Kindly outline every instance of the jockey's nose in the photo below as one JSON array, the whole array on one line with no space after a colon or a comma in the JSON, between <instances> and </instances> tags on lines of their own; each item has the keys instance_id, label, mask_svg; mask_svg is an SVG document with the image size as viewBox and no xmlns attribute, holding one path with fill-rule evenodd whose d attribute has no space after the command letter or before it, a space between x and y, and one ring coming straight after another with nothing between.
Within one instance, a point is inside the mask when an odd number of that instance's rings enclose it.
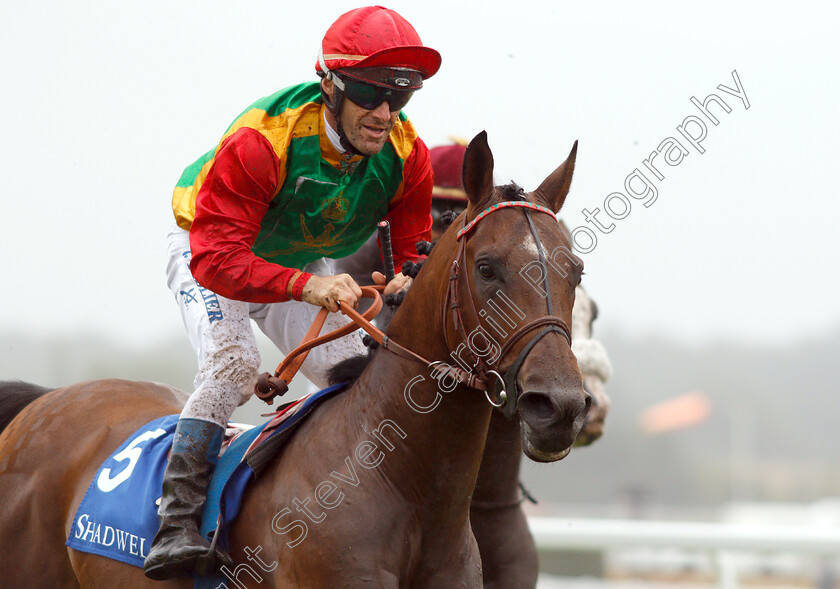
<instances>
[{"instance_id":1,"label":"jockey's nose","mask_svg":"<svg viewBox=\"0 0 840 589\"><path fill-rule=\"evenodd\" d=\"M390 119L391 115L390 107L387 101L383 101L380 105L370 111L373 116L382 121L386 121Z\"/></svg>"}]
</instances>

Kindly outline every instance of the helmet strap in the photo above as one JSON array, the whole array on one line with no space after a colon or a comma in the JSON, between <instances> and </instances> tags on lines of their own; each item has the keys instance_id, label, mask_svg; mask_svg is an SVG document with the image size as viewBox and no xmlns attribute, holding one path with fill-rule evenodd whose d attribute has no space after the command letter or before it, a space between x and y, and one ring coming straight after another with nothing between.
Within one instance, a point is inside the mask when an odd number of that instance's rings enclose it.
<instances>
[{"instance_id":1,"label":"helmet strap","mask_svg":"<svg viewBox=\"0 0 840 589\"><path fill-rule=\"evenodd\" d=\"M350 156L362 155L350 141L347 137L344 131L341 119L341 108L344 98L344 93L345 85L338 75L327 67L323 55L323 49L321 49L318 56L319 62L324 78L331 81L334 87L332 100L327 94L321 84L321 90L322 100L325 106L333 115L336 121L337 131L341 145Z\"/></svg>"}]
</instances>

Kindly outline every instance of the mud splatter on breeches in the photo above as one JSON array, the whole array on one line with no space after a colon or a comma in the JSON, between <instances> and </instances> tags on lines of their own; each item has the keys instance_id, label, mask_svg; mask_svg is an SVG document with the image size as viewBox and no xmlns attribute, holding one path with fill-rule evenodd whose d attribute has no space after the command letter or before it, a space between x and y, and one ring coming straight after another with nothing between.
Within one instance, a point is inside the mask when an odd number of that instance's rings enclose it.
<instances>
[{"instance_id":1,"label":"mud splatter on breeches","mask_svg":"<svg viewBox=\"0 0 840 589\"><path fill-rule=\"evenodd\" d=\"M182 412L182 417L196 418L225 425L236 407L251 398L260 366L260 357L251 321L255 322L283 354L287 354L298 345L320 308L299 301L265 304L248 303L227 299L199 285L189 270L190 253L188 232L176 226L169 234L167 277L168 284L179 305L186 330L198 360L198 371L194 383L195 389ZM301 368L301 373L319 388L327 387L327 371L334 364L352 355L367 353L358 332L349 335L312 350ZM331 312L324 326L323 333L348 323L348 318ZM325 261L320 260L304 268L308 272L321 275L332 274Z\"/></svg>"}]
</instances>

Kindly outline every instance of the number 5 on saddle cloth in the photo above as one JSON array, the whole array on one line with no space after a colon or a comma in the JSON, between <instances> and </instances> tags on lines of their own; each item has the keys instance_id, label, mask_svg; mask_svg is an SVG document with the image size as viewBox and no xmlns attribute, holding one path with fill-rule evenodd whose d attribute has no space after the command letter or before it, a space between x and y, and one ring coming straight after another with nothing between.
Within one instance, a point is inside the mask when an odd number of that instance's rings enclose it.
<instances>
[{"instance_id":1,"label":"number 5 on saddle cloth","mask_svg":"<svg viewBox=\"0 0 840 589\"><path fill-rule=\"evenodd\" d=\"M170 415L156 419L137 430L99 467L76 513L66 545L76 550L96 554L141 568L158 527L157 502L161 495L162 479L179 415ZM262 425L248 429L230 440L216 467L208 490L201 531L210 541L218 533L218 542L224 549L229 549L227 534L230 525L239 512L242 496L249 482L272 458L298 425L324 400L346 389L347 384L339 384L282 406L271 420ZM195 588L216 587L225 580L217 574L195 579ZM136 505L138 509L125 509Z\"/></svg>"}]
</instances>

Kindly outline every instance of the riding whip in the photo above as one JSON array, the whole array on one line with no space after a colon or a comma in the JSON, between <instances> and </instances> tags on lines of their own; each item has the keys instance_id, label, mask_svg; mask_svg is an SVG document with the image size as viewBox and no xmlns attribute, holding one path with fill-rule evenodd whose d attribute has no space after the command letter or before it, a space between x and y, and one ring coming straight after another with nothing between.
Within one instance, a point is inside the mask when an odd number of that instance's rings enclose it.
<instances>
[{"instance_id":1,"label":"riding whip","mask_svg":"<svg viewBox=\"0 0 840 589\"><path fill-rule=\"evenodd\" d=\"M383 220L378 223L378 231L385 271L386 284L390 283L393 279L395 275L394 263L392 249L390 226L388 221Z\"/></svg>"}]
</instances>

